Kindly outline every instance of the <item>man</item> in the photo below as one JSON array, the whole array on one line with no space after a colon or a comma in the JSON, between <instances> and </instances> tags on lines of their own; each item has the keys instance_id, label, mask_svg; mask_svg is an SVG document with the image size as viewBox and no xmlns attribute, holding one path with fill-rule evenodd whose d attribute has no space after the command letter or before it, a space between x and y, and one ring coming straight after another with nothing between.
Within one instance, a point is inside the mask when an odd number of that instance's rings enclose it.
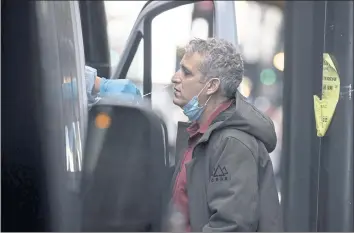
<instances>
[{"instance_id":1,"label":"man","mask_svg":"<svg viewBox=\"0 0 354 233\"><path fill-rule=\"evenodd\" d=\"M89 66L85 66L85 77L86 87L88 102L88 107L90 108L99 101L100 97L107 96L113 96L117 97L121 100L124 100L133 102L140 101L142 98L140 91L132 81L128 79L108 79L101 77L97 77L97 70Z\"/></svg>"},{"instance_id":2,"label":"man","mask_svg":"<svg viewBox=\"0 0 354 233\"><path fill-rule=\"evenodd\" d=\"M185 216L186 231L283 231L279 200L276 188L271 160L268 153L274 150L277 140L272 121L244 99L237 89L242 80L244 70L242 58L233 45L227 41L216 39L195 39L190 41L185 50L185 54L180 64L180 70L173 76L174 92L173 103L181 107L191 123L187 130L188 136L188 141L185 146L186 150L180 156L173 179L173 184L172 200L175 208ZM177 146L182 143L177 140Z\"/></svg>"}]
</instances>

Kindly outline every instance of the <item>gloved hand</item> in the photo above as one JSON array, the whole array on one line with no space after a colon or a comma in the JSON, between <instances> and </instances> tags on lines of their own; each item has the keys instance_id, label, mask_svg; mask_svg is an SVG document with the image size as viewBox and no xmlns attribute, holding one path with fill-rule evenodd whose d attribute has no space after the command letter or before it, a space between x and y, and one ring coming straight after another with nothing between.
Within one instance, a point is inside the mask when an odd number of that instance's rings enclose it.
<instances>
[{"instance_id":1,"label":"gloved hand","mask_svg":"<svg viewBox=\"0 0 354 233\"><path fill-rule=\"evenodd\" d=\"M110 79L100 78L97 75L97 70L89 66L85 66L85 73L87 93L89 104L93 104L97 102L99 98L97 97L103 97L107 96L112 97L116 97L121 100L132 102L138 102L143 99L140 91L132 81L127 79ZM99 83L99 88L95 87L95 83L96 78L99 78L98 82L96 84ZM98 89L99 91L98 96L93 89Z\"/></svg>"},{"instance_id":2,"label":"gloved hand","mask_svg":"<svg viewBox=\"0 0 354 233\"><path fill-rule=\"evenodd\" d=\"M91 67L87 66L85 66L85 76L86 90L89 107L94 104L99 100L97 94L94 93L94 88L95 80L97 76L97 70Z\"/></svg>"},{"instance_id":3,"label":"gloved hand","mask_svg":"<svg viewBox=\"0 0 354 233\"><path fill-rule=\"evenodd\" d=\"M102 97L106 96L115 97L119 97L121 101L122 100L131 101L140 101L142 98L140 91L132 81L128 79L109 79L101 78L100 82L99 95Z\"/></svg>"}]
</instances>

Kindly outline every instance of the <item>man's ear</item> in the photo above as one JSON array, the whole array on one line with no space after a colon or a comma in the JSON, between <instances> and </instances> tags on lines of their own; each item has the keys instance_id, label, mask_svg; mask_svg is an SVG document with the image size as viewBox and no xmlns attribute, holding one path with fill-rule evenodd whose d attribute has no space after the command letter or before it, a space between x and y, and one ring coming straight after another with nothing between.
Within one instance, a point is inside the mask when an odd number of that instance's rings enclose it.
<instances>
[{"instance_id":1,"label":"man's ear","mask_svg":"<svg viewBox=\"0 0 354 233\"><path fill-rule=\"evenodd\" d=\"M216 78L215 78L210 81L209 82L207 89L207 95L212 95L214 94L219 90L220 86L221 82L220 84L220 79Z\"/></svg>"}]
</instances>

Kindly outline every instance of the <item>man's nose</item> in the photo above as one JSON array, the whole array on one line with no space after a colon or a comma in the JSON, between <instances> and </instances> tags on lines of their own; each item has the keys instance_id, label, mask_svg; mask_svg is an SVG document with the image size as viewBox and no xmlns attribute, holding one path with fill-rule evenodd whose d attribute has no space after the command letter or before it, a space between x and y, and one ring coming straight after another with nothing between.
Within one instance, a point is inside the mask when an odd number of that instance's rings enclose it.
<instances>
[{"instance_id":1,"label":"man's nose","mask_svg":"<svg viewBox=\"0 0 354 233\"><path fill-rule=\"evenodd\" d=\"M171 82L175 84L182 82L181 81L181 76L180 71L177 71L172 77Z\"/></svg>"}]
</instances>

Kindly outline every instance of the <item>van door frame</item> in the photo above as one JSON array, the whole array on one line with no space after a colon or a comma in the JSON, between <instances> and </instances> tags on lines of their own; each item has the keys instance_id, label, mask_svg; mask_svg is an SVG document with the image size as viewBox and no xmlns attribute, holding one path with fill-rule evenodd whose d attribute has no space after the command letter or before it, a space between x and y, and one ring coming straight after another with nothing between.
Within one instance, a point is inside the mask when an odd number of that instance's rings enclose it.
<instances>
[{"instance_id":1,"label":"van door frame","mask_svg":"<svg viewBox=\"0 0 354 233\"><path fill-rule=\"evenodd\" d=\"M146 3L138 16L136 21L129 36L116 70L112 78L115 79L125 79L140 43L141 39L144 39L144 63L143 86L143 94L147 94L151 92L152 84L151 72L152 68L151 62L152 56L152 48L151 28L152 20L158 15L166 11L183 5L196 3L198 1L173 1L150 1ZM236 21L235 6L233 1L213 1L214 7L214 37L225 39L236 45L238 45ZM151 103L151 94L145 98ZM227 22L228 27L225 26Z\"/></svg>"}]
</instances>

